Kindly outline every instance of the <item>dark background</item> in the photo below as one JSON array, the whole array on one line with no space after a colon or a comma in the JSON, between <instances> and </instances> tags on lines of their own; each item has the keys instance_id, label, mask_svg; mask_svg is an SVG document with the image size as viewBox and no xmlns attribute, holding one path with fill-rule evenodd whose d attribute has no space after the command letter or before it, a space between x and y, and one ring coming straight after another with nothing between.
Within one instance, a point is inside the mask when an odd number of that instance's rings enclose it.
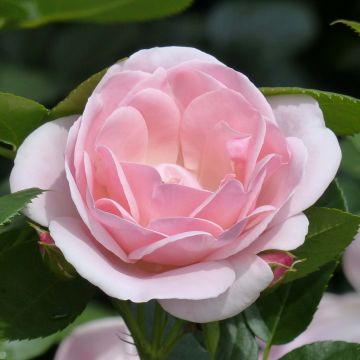
<instances>
[{"instance_id":1,"label":"dark background","mask_svg":"<svg viewBox=\"0 0 360 360\"><path fill-rule=\"evenodd\" d=\"M354 32L342 25L329 26L331 22L340 18L360 21L360 1L350 0L346 1L314 0L289 1L243 0L234 1L214 0L197 0L185 13L166 19L138 24L103 25L85 24L54 24L31 30L8 30L0 32L0 91L13 93L34 99L49 107L53 106L78 84L94 73L104 68L142 48L169 45L193 46L210 53L228 65L244 73L258 86L298 86L338 92L360 98L360 39ZM348 199L350 210L360 213L360 151L356 151L348 140L341 138L345 159L338 177ZM0 159L0 192L5 192L8 175L12 165L10 161ZM333 283L333 289L341 291L348 288L339 270Z\"/></svg>"}]
</instances>

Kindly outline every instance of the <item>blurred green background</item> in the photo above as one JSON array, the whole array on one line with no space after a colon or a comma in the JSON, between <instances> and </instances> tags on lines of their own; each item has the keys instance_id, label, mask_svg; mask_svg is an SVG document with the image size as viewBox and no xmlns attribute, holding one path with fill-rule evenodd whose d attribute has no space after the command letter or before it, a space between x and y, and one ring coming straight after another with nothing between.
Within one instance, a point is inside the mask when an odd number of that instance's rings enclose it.
<instances>
[{"instance_id":1,"label":"blurred green background","mask_svg":"<svg viewBox=\"0 0 360 360\"><path fill-rule=\"evenodd\" d=\"M195 0L194 5L182 14L160 20L140 23L101 25L81 23L59 23L28 30L4 30L0 32L0 91L13 93L33 99L49 107L53 106L64 97L78 84L94 73L104 68L142 48L169 45L193 46L210 53L228 65L246 74L257 86L297 86L338 92L360 98L360 38L343 25L329 26L331 22L340 18L360 21L360 1L298 0L269 1L243 0L232 1L220 0ZM344 157L338 179L343 188L351 211L360 213L360 136L341 139ZM6 191L7 178L12 165L9 160L0 159L0 193Z\"/></svg>"}]
</instances>

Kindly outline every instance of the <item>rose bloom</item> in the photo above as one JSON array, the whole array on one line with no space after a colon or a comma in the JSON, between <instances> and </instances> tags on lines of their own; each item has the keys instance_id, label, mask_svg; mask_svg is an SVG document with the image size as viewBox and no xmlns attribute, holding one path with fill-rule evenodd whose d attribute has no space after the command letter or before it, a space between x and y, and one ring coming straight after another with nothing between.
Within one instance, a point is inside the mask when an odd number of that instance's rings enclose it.
<instances>
[{"instance_id":1,"label":"rose bloom","mask_svg":"<svg viewBox=\"0 0 360 360\"><path fill-rule=\"evenodd\" d=\"M119 317L110 317L92 321L77 327L60 345L56 353L54 360L140 360L135 347L133 344L133 340L123 320Z\"/></svg>"},{"instance_id":2,"label":"rose bloom","mask_svg":"<svg viewBox=\"0 0 360 360\"><path fill-rule=\"evenodd\" d=\"M267 100L244 75L226 66L211 56L193 48L179 47L165 47L139 51L126 60L111 67L90 96L82 115L63 118L45 124L30 134L18 150L10 180L12 192L33 186L48 190L27 207L26 215L38 224L49 227L50 234L67 259L80 274L112 297L139 302L157 299L164 309L177 317L196 322L206 322L223 319L237 314L256 300L262 290L272 283L274 276L265 254L271 253L271 265L278 254L281 263L285 252L296 248L303 243L308 227L308 220L302 212L318 199L334 177L342 155L336 137L326 126L318 104L313 98L301 95L275 96Z\"/></svg>"}]
</instances>

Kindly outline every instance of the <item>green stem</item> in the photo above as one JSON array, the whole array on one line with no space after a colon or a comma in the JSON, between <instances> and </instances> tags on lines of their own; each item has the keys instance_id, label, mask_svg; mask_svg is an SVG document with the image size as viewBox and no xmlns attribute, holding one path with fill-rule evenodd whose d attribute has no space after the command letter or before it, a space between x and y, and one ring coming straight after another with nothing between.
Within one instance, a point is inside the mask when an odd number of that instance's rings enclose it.
<instances>
[{"instance_id":1,"label":"green stem","mask_svg":"<svg viewBox=\"0 0 360 360\"><path fill-rule=\"evenodd\" d=\"M145 305L144 303L140 303L138 304L137 305L137 320L140 328L145 335L146 333L145 316Z\"/></svg>"},{"instance_id":2,"label":"green stem","mask_svg":"<svg viewBox=\"0 0 360 360\"><path fill-rule=\"evenodd\" d=\"M184 332L184 326L185 322L183 320L177 319L176 318L176 322L169 332L164 344L163 351L164 358L165 360L173 349L179 339L183 336Z\"/></svg>"},{"instance_id":3,"label":"green stem","mask_svg":"<svg viewBox=\"0 0 360 360\"><path fill-rule=\"evenodd\" d=\"M161 341L164 329L164 323L163 318L164 312L158 303L156 302L155 308L154 323L153 332L152 343L152 347L154 352L158 352L157 351L161 343Z\"/></svg>"},{"instance_id":4,"label":"green stem","mask_svg":"<svg viewBox=\"0 0 360 360\"><path fill-rule=\"evenodd\" d=\"M14 160L15 158L16 153L12 150L5 148L1 146L0 147L0 156L4 157L10 160Z\"/></svg>"},{"instance_id":5,"label":"green stem","mask_svg":"<svg viewBox=\"0 0 360 360\"><path fill-rule=\"evenodd\" d=\"M140 358L147 359L147 358L152 359L147 355L151 354L151 347L140 327L138 323L134 317L129 305L126 301L114 300L114 305L120 313L128 328L134 340L137 350L139 354Z\"/></svg>"}]
</instances>

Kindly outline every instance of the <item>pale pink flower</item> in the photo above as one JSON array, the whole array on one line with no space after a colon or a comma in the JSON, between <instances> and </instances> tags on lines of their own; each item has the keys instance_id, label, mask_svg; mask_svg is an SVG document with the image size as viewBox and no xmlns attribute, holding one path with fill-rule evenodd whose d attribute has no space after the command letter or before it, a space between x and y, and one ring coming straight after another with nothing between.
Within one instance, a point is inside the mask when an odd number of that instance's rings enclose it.
<instances>
[{"instance_id":1,"label":"pale pink flower","mask_svg":"<svg viewBox=\"0 0 360 360\"><path fill-rule=\"evenodd\" d=\"M125 324L120 317L113 317L89 322L76 328L69 337L66 338L60 345L56 353L54 360L139 360L133 341Z\"/></svg>"},{"instance_id":2,"label":"pale pink flower","mask_svg":"<svg viewBox=\"0 0 360 360\"><path fill-rule=\"evenodd\" d=\"M235 315L250 305L273 280L273 272L267 263L257 255L264 251L290 251L302 244L308 229L308 220L302 212L318 199L334 177L340 163L341 153L336 137L326 126L318 104L312 97L300 95L276 96L267 101L261 93L244 75L229 68L211 56L193 48L167 47L139 51L126 60L110 68L89 99L82 115L63 118L45 124L29 135L18 151L10 181L12 192L33 186L48 190L26 208L26 214L37 223L49 227L50 234L67 259L80 274L112 297L139 302L157 299L164 309L176 316L190 321L205 322L222 319Z\"/></svg>"}]
</instances>

